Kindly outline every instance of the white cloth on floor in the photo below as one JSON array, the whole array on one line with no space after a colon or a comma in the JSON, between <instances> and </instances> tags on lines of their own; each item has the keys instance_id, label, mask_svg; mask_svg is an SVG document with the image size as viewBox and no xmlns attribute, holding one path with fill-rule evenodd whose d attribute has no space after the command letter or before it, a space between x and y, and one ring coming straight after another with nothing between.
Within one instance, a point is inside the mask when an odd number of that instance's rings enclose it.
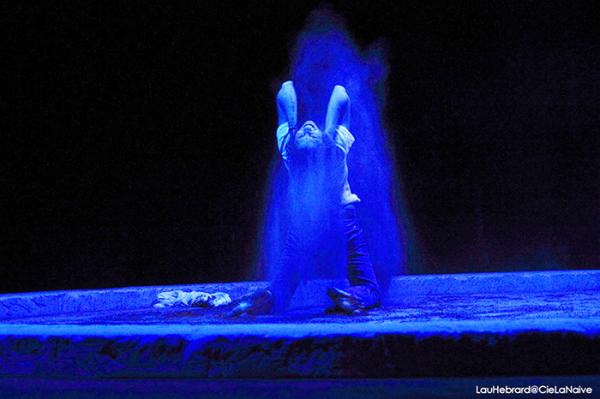
<instances>
[{"instance_id":1,"label":"white cloth on floor","mask_svg":"<svg viewBox=\"0 0 600 399\"><path fill-rule=\"evenodd\" d=\"M179 307L216 307L226 305L232 302L230 296L226 293L221 292L211 293L196 291L191 291L176 290L172 291L167 291L159 293L156 300L153 305L154 308L162 308L178 306Z\"/></svg>"}]
</instances>

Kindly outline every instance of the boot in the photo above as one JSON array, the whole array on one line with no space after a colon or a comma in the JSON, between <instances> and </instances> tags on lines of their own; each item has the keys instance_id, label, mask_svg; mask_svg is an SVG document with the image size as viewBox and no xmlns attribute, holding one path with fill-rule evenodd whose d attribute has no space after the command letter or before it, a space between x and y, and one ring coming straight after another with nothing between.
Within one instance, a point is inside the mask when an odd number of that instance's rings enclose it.
<instances>
[{"instance_id":1,"label":"boot","mask_svg":"<svg viewBox=\"0 0 600 399\"><path fill-rule=\"evenodd\" d=\"M258 289L244 296L237 301L237 305L229 312L228 317L236 317L244 315L260 315L269 314L272 312L273 304L273 296L270 290L264 289Z\"/></svg>"},{"instance_id":2,"label":"boot","mask_svg":"<svg viewBox=\"0 0 600 399\"><path fill-rule=\"evenodd\" d=\"M355 315L364 314L366 310L380 306L380 298L378 293L374 288L364 285L350 286L347 290L342 290L334 287L330 287L327 289L327 293L334 303L334 308L328 309L327 313L344 313L350 315Z\"/></svg>"}]
</instances>

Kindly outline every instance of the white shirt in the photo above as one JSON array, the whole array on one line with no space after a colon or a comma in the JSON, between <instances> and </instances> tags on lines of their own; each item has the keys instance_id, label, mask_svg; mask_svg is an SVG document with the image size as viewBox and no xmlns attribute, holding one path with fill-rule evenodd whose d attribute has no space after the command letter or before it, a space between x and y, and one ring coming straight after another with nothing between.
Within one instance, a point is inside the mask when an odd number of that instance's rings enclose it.
<instances>
[{"instance_id":1,"label":"white shirt","mask_svg":"<svg viewBox=\"0 0 600 399\"><path fill-rule=\"evenodd\" d=\"M345 126L339 125L336 128L336 133L334 139L335 146L341 151L342 157L335 157L336 162L340 162L340 165L331 165L331 167L340 169L340 204L345 205L360 201L359 197L351 191L348 180L347 155L355 139L348 129ZM279 126L276 133L278 148L287 169L291 169L288 155L287 147L292 139L287 122Z\"/></svg>"}]
</instances>

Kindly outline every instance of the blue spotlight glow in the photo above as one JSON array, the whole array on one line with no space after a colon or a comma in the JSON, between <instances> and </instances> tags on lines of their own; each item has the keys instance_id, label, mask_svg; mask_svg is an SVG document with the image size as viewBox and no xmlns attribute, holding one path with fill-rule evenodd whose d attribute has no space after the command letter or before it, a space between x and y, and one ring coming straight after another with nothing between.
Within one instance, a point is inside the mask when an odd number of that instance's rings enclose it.
<instances>
[{"instance_id":1,"label":"blue spotlight glow","mask_svg":"<svg viewBox=\"0 0 600 399\"><path fill-rule=\"evenodd\" d=\"M298 97L298 124L311 118L323 130L329 97L334 86L341 85L346 88L351 101L351 114L350 129L356 139L348 156L349 183L362 202L359 206L359 218L368 240L368 246L379 282L384 292L392 275L402 274L405 270L406 246L405 221L398 216L404 213L396 183L392 153L382 118L382 113L385 103L385 81L388 71L385 47L376 43L364 52L354 43L342 20L330 11L321 9L313 13L298 38L291 59L291 75ZM280 256L285 240L285 233L290 216L290 207L287 201L288 177L277 153L266 191L266 204L260 248L259 271L266 272L270 278L276 274ZM320 248L318 257L303 265L303 278L324 277L338 278L342 276L344 257L336 256L337 250L325 251ZM329 233L312 231L311 235L319 242L331 242ZM304 200L309 203L318 198L308 198ZM306 196L315 195L308 189ZM325 269L330 273L317 273Z\"/></svg>"}]
</instances>

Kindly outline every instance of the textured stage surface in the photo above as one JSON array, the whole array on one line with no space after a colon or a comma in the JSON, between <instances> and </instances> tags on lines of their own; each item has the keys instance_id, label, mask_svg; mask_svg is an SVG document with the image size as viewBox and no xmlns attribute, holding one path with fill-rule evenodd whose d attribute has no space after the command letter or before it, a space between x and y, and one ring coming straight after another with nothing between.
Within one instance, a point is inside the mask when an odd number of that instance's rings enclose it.
<instances>
[{"instance_id":1,"label":"textured stage surface","mask_svg":"<svg viewBox=\"0 0 600 399\"><path fill-rule=\"evenodd\" d=\"M317 281L304 285L294 298L291 311L284 316L263 316L229 319L218 309L190 308L153 309L151 305L158 292L184 288L211 292L226 291L234 298L263 283L208 284L182 287L138 287L118 289L0 295L0 377L163 378L367 378L539 375L599 375L600 368L600 271L532 272L407 276L398 277L392 282L389 296L383 307L364 316L325 315L323 311L327 304L323 289L329 282Z\"/></svg>"}]
</instances>

